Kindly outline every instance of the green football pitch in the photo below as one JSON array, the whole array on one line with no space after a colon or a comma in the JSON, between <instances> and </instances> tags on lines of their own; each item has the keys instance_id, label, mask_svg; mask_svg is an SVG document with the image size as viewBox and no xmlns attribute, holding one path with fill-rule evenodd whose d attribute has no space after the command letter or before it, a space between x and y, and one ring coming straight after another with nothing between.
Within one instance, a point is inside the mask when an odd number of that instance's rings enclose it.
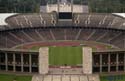
<instances>
[{"instance_id":1,"label":"green football pitch","mask_svg":"<svg viewBox=\"0 0 125 81\"><path fill-rule=\"evenodd\" d=\"M65 65L72 66L81 65L82 63L82 47L78 46L80 47L63 46L61 47L49 47L49 64L52 65L61 66Z\"/></svg>"},{"instance_id":2,"label":"green football pitch","mask_svg":"<svg viewBox=\"0 0 125 81\"><path fill-rule=\"evenodd\" d=\"M33 76L26 76L18 75L18 76L10 74L0 74L0 81L15 81L13 80L18 81L31 81L32 77Z\"/></svg>"}]
</instances>

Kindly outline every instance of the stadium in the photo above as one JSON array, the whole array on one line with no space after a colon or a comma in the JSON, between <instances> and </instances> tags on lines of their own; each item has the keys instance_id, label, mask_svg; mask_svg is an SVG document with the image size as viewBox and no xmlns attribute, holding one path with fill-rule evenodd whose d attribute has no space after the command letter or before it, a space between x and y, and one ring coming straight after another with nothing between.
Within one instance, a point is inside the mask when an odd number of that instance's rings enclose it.
<instances>
[{"instance_id":1,"label":"stadium","mask_svg":"<svg viewBox=\"0 0 125 81\"><path fill-rule=\"evenodd\" d=\"M73 9L72 6L68 4L63 4L59 5L48 5L46 10L44 12L45 6L41 6L41 13L15 13L8 16L3 20L5 24L0 25L0 72L4 74L16 74L16 81L20 78L18 75L30 75L26 81L83 81L124 81L125 79L124 73L125 71L125 32L125 17L121 16L116 13L111 14L103 13L88 13L88 9L87 6L81 5L74 5ZM15 75L11 75L9 79L15 80ZM3 76L5 75L1 75L0 77ZM25 81L25 79L22 80Z\"/></svg>"}]
</instances>

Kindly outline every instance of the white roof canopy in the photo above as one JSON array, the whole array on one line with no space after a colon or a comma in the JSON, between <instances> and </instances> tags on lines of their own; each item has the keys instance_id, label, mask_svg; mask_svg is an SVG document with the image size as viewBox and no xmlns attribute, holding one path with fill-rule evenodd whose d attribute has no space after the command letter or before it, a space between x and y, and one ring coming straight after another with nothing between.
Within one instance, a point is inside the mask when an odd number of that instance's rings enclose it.
<instances>
[{"instance_id":1,"label":"white roof canopy","mask_svg":"<svg viewBox=\"0 0 125 81\"><path fill-rule=\"evenodd\" d=\"M6 18L10 16L17 14L15 13L0 13L0 25L7 25L7 23L5 21Z\"/></svg>"},{"instance_id":2,"label":"white roof canopy","mask_svg":"<svg viewBox=\"0 0 125 81\"><path fill-rule=\"evenodd\" d=\"M125 13L112 13L114 14L125 18Z\"/></svg>"}]
</instances>

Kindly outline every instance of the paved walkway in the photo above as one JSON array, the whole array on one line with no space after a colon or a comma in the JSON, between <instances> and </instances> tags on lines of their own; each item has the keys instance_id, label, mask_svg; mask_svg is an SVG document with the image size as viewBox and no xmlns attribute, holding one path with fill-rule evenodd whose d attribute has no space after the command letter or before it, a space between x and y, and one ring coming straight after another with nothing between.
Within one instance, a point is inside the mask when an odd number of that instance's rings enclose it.
<instances>
[{"instance_id":1,"label":"paved walkway","mask_svg":"<svg viewBox=\"0 0 125 81\"><path fill-rule=\"evenodd\" d=\"M82 68L66 68L68 69L64 68L50 68L49 70L49 74L56 74L57 76L57 74L61 75L68 74L74 74L79 75L83 74Z\"/></svg>"},{"instance_id":2,"label":"paved walkway","mask_svg":"<svg viewBox=\"0 0 125 81\"><path fill-rule=\"evenodd\" d=\"M97 75L92 74L94 75L34 75L32 79L32 81L100 81L99 78L99 76Z\"/></svg>"}]
</instances>

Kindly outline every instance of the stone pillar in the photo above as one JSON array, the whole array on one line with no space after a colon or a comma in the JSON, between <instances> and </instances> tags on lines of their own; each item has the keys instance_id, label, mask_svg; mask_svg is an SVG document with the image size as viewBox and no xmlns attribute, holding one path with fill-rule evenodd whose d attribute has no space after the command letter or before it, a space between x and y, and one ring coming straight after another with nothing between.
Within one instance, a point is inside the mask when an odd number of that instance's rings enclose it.
<instances>
[{"instance_id":1,"label":"stone pillar","mask_svg":"<svg viewBox=\"0 0 125 81\"><path fill-rule=\"evenodd\" d=\"M110 66L111 63L110 59L111 61L110 56L110 52L108 55L108 72L110 72L110 67L111 65Z\"/></svg>"},{"instance_id":2,"label":"stone pillar","mask_svg":"<svg viewBox=\"0 0 125 81\"><path fill-rule=\"evenodd\" d=\"M16 69L15 62L16 64L15 57L15 52L13 55L13 70L15 73Z\"/></svg>"},{"instance_id":3,"label":"stone pillar","mask_svg":"<svg viewBox=\"0 0 125 81\"><path fill-rule=\"evenodd\" d=\"M102 54L100 54L100 73L102 73Z\"/></svg>"},{"instance_id":4,"label":"stone pillar","mask_svg":"<svg viewBox=\"0 0 125 81\"><path fill-rule=\"evenodd\" d=\"M125 71L125 52L124 54L124 73Z\"/></svg>"},{"instance_id":5,"label":"stone pillar","mask_svg":"<svg viewBox=\"0 0 125 81\"><path fill-rule=\"evenodd\" d=\"M120 71L119 70L119 54L117 52L116 57L116 72Z\"/></svg>"},{"instance_id":6,"label":"stone pillar","mask_svg":"<svg viewBox=\"0 0 125 81\"><path fill-rule=\"evenodd\" d=\"M29 71L31 74L32 70L32 61L31 54L29 54Z\"/></svg>"},{"instance_id":7,"label":"stone pillar","mask_svg":"<svg viewBox=\"0 0 125 81\"><path fill-rule=\"evenodd\" d=\"M23 58L23 54L21 52L21 72L24 72L23 65L24 63Z\"/></svg>"},{"instance_id":8,"label":"stone pillar","mask_svg":"<svg viewBox=\"0 0 125 81\"><path fill-rule=\"evenodd\" d=\"M49 55L48 57L49 48L47 47L43 47L39 49L39 74L47 74L49 69L49 60L48 62Z\"/></svg>"},{"instance_id":9,"label":"stone pillar","mask_svg":"<svg viewBox=\"0 0 125 81\"><path fill-rule=\"evenodd\" d=\"M8 71L8 55L9 54L5 53L5 61L6 71Z\"/></svg>"},{"instance_id":10,"label":"stone pillar","mask_svg":"<svg viewBox=\"0 0 125 81\"><path fill-rule=\"evenodd\" d=\"M92 74L92 48L88 47L83 47L82 51L83 53L83 73L88 74Z\"/></svg>"}]
</instances>

